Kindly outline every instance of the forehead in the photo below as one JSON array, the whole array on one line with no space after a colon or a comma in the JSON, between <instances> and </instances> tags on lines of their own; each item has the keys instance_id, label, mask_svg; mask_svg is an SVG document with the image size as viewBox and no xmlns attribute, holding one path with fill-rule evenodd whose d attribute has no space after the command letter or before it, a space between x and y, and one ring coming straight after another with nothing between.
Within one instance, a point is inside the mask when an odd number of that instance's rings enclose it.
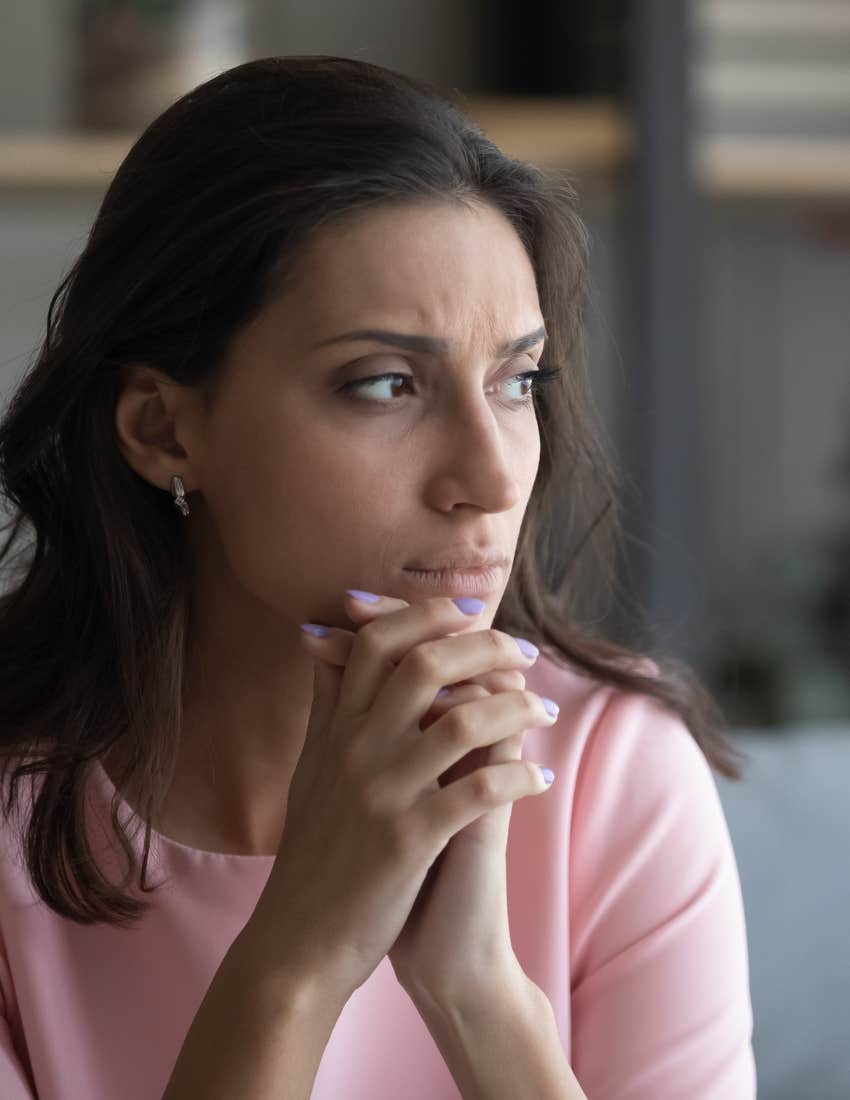
<instances>
[{"instance_id":1,"label":"forehead","mask_svg":"<svg viewBox=\"0 0 850 1100\"><path fill-rule=\"evenodd\" d=\"M542 323L533 267L517 234L505 217L491 207L460 208L439 204L423 204L367 212L318 234L301 254L290 290L281 298L278 318L306 346L353 328L384 327L435 334L457 344L479 339L494 346Z\"/></svg>"}]
</instances>

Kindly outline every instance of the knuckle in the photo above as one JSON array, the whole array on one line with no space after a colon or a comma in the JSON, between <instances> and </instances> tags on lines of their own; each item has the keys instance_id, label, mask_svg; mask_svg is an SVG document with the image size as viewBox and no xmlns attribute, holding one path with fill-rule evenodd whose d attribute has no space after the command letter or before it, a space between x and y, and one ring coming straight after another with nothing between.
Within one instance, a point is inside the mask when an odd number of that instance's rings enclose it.
<instances>
[{"instance_id":1,"label":"knuckle","mask_svg":"<svg viewBox=\"0 0 850 1100\"><path fill-rule=\"evenodd\" d=\"M441 626L445 623L446 615L446 605L453 603L450 597L440 597L428 599L424 603L413 605L417 614L429 629Z\"/></svg>"},{"instance_id":2,"label":"knuckle","mask_svg":"<svg viewBox=\"0 0 850 1100\"><path fill-rule=\"evenodd\" d=\"M385 835L390 853L397 858L409 858L418 853L421 847L421 839L420 830L413 816L407 813L396 813L388 816L385 822Z\"/></svg>"},{"instance_id":3,"label":"knuckle","mask_svg":"<svg viewBox=\"0 0 850 1100\"><path fill-rule=\"evenodd\" d=\"M396 786L388 774L378 774L357 783L351 793L352 799L356 801L363 820L370 830L381 838L380 842L387 855L406 858L420 851L422 844L421 831L413 817L413 808L406 808L401 805L396 795Z\"/></svg>"},{"instance_id":4,"label":"knuckle","mask_svg":"<svg viewBox=\"0 0 850 1100\"><path fill-rule=\"evenodd\" d=\"M486 770L480 770L472 774L471 786L475 799L482 804L496 804L499 800L499 792L494 774Z\"/></svg>"},{"instance_id":5,"label":"knuckle","mask_svg":"<svg viewBox=\"0 0 850 1100\"><path fill-rule=\"evenodd\" d=\"M476 725L467 707L457 706L450 711L441 721L441 731L446 740L452 744L461 747L473 745L476 737Z\"/></svg>"},{"instance_id":6,"label":"knuckle","mask_svg":"<svg viewBox=\"0 0 850 1100\"><path fill-rule=\"evenodd\" d=\"M530 785L535 788L538 786L540 779L540 768L535 764L527 760L523 762L525 765Z\"/></svg>"},{"instance_id":7,"label":"knuckle","mask_svg":"<svg viewBox=\"0 0 850 1100\"><path fill-rule=\"evenodd\" d=\"M525 689L520 693L528 710L538 714L543 708L541 697L535 692L529 689Z\"/></svg>"},{"instance_id":8,"label":"knuckle","mask_svg":"<svg viewBox=\"0 0 850 1100\"><path fill-rule=\"evenodd\" d=\"M515 675L508 670L492 670L477 675L472 683L482 686L491 693L520 690L525 686L523 682L518 682Z\"/></svg>"},{"instance_id":9,"label":"knuckle","mask_svg":"<svg viewBox=\"0 0 850 1100\"><path fill-rule=\"evenodd\" d=\"M433 679L437 676L439 669L438 651L433 641L428 641L421 644L412 649L404 659L411 667L414 677L419 681L423 680L428 681Z\"/></svg>"},{"instance_id":10,"label":"knuckle","mask_svg":"<svg viewBox=\"0 0 850 1100\"><path fill-rule=\"evenodd\" d=\"M383 646L382 637L384 632L380 617L361 626L356 632L354 644L364 651L367 657L381 658L383 654Z\"/></svg>"}]
</instances>

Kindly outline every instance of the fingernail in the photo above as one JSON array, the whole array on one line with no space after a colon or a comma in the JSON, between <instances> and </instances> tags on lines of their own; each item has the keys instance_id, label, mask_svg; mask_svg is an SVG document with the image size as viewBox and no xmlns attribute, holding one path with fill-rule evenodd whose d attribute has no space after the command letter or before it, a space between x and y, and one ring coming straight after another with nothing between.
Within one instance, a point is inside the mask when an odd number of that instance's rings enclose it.
<instances>
[{"instance_id":1,"label":"fingernail","mask_svg":"<svg viewBox=\"0 0 850 1100\"><path fill-rule=\"evenodd\" d=\"M452 600L463 613L470 615L479 614L486 606L485 602L476 598L466 598L463 597Z\"/></svg>"},{"instance_id":2,"label":"fingernail","mask_svg":"<svg viewBox=\"0 0 850 1100\"><path fill-rule=\"evenodd\" d=\"M542 697L544 707L549 714L556 717L559 713L560 707L555 701L546 697Z\"/></svg>"},{"instance_id":3,"label":"fingernail","mask_svg":"<svg viewBox=\"0 0 850 1100\"><path fill-rule=\"evenodd\" d=\"M554 772L547 767L540 767L541 772L546 783L549 785L553 782L554 778Z\"/></svg>"},{"instance_id":4,"label":"fingernail","mask_svg":"<svg viewBox=\"0 0 850 1100\"><path fill-rule=\"evenodd\" d=\"M358 601L368 602L372 603L377 602L380 598L379 596L372 593L359 590L350 589L345 591Z\"/></svg>"},{"instance_id":5,"label":"fingernail","mask_svg":"<svg viewBox=\"0 0 850 1100\"><path fill-rule=\"evenodd\" d=\"M309 623L300 624L300 628L305 632L314 636L323 637L327 636L330 632L330 628L317 624Z\"/></svg>"},{"instance_id":6,"label":"fingernail","mask_svg":"<svg viewBox=\"0 0 850 1100\"><path fill-rule=\"evenodd\" d=\"M438 698L446 696L450 694L448 689L444 687L439 690L436 696Z\"/></svg>"},{"instance_id":7,"label":"fingernail","mask_svg":"<svg viewBox=\"0 0 850 1100\"><path fill-rule=\"evenodd\" d=\"M514 636L517 643L520 649L525 656L531 658L536 658L539 654L539 649L533 644L525 639Z\"/></svg>"}]
</instances>

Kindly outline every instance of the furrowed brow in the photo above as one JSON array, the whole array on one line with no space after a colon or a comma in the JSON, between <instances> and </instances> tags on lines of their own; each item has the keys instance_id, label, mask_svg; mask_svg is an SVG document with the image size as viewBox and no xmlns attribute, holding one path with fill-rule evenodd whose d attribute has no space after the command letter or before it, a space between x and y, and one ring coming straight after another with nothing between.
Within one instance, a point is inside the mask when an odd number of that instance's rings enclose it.
<instances>
[{"instance_id":1,"label":"furrowed brow","mask_svg":"<svg viewBox=\"0 0 850 1100\"><path fill-rule=\"evenodd\" d=\"M345 342L375 342L433 356L448 355L451 349L448 341L431 336L400 333L376 329L368 329L349 332L319 342L314 348ZM529 350L548 338L544 325L535 331L508 342L497 349L497 354L506 356L520 353Z\"/></svg>"}]
</instances>

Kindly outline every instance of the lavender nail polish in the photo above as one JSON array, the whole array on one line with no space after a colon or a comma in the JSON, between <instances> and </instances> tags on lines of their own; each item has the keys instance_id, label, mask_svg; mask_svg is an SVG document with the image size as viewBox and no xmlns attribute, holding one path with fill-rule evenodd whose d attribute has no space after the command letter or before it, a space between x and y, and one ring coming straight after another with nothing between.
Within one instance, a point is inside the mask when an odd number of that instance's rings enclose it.
<instances>
[{"instance_id":1,"label":"lavender nail polish","mask_svg":"<svg viewBox=\"0 0 850 1100\"><path fill-rule=\"evenodd\" d=\"M356 600L371 603L378 602L380 598L378 595L360 590L349 589L345 591Z\"/></svg>"},{"instance_id":2,"label":"lavender nail polish","mask_svg":"<svg viewBox=\"0 0 850 1100\"><path fill-rule=\"evenodd\" d=\"M300 628L305 632L318 637L326 637L330 632L330 628L324 626L319 624L305 623L300 625Z\"/></svg>"},{"instance_id":3,"label":"lavender nail polish","mask_svg":"<svg viewBox=\"0 0 850 1100\"><path fill-rule=\"evenodd\" d=\"M453 601L463 613L471 615L478 614L485 609L486 603L476 598L468 597L461 597L453 599Z\"/></svg>"},{"instance_id":4,"label":"lavender nail polish","mask_svg":"<svg viewBox=\"0 0 850 1100\"><path fill-rule=\"evenodd\" d=\"M523 654L527 657L532 658L536 658L539 654L539 650L537 646L525 639L514 636L515 640Z\"/></svg>"}]
</instances>

